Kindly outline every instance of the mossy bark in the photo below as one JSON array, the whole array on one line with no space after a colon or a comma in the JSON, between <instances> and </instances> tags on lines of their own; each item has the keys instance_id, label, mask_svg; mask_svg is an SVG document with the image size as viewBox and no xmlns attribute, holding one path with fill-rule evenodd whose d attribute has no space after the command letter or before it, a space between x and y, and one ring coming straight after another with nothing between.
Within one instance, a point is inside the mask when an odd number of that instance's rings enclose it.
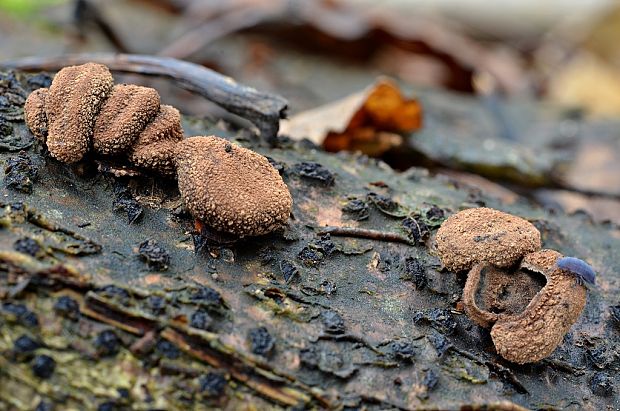
<instances>
[{"instance_id":1,"label":"mossy bark","mask_svg":"<svg viewBox=\"0 0 620 411\"><path fill-rule=\"evenodd\" d=\"M0 236L0 400L8 409L31 410L41 403L57 404L57 409L95 409L106 402L120 409L283 409L492 409L547 408L603 410L618 407L620 323L618 304L620 232L616 226L595 224L585 216L550 213L523 200L507 205L477 190L415 168L399 175L378 161L354 155L331 155L301 143L282 142L272 149L253 138L237 136L240 144L269 156L278 167L294 198L293 217L286 231L240 241L192 235L194 224L182 207L175 181L111 170L110 165L87 161L71 167L51 159L23 126L15 106L11 132L4 135L0 160L5 165L23 149L21 168L32 190L18 191L4 175ZM442 270L431 243L439 223L452 212L482 204L527 218L541 230L544 247L588 260L597 271L597 286L589 291L585 311L553 355L538 363L517 367L496 354L488 331L477 326L459 309L465 275ZM410 243L319 235L324 225L356 227L412 237ZM213 134L234 138L204 121L186 119L183 126L188 134ZM48 380L33 374L33 356L49 355L57 364ZM24 334L40 345L33 352L15 342ZM148 264L166 252L167 266ZM156 251L139 247L147 240L156 240ZM349 212L353 198L366 213Z\"/></svg>"}]
</instances>

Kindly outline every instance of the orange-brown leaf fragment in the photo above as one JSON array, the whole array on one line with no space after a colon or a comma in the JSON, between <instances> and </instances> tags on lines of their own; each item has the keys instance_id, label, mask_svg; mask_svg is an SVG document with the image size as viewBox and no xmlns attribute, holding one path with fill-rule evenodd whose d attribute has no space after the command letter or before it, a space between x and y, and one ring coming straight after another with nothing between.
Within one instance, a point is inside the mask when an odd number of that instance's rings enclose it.
<instances>
[{"instance_id":1,"label":"orange-brown leaf fragment","mask_svg":"<svg viewBox=\"0 0 620 411\"><path fill-rule=\"evenodd\" d=\"M282 133L296 139L307 138L329 151L338 151L342 150L359 151L372 156L379 156L391 148L402 144L403 138L401 134L415 131L421 127L422 119L422 108L418 100L404 97L396 84L390 80L382 78L365 90L330 104L293 116L289 122L283 124Z\"/></svg>"},{"instance_id":2,"label":"orange-brown leaf fragment","mask_svg":"<svg viewBox=\"0 0 620 411\"><path fill-rule=\"evenodd\" d=\"M57 73L49 89L45 104L48 122L48 129L47 146L51 155L62 162L71 163L81 160L88 150L91 142L95 121L101 107L113 88L113 77L106 66L94 63L89 63L82 65L65 67Z\"/></svg>"},{"instance_id":3,"label":"orange-brown leaf fragment","mask_svg":"<svg viewBox=\"0 0 620 411\"><path fill-rule=\"evenodd\" d=\"M384 79L375 84L368 95L363 105L350 122L348 129L359 127L365 125L369 126L372 125L375 129L380 130L398 132L404 132L416 130L421 127L421 107L418 101L414 99L408 99L404 97L396 85L392 82Z\"/></svg>"},{"instance_id":4,"label":"orange-brown leaf fragment","mask_svg":"<svg viewBox=\"0 0 620 411\"><path fill-rule=\"evenodd\" d=\"M93 138L93 148L98 154L109 155L117 155L127 150L138 137L145 127L159 113L160 103L160 98L158 93L155 89L142 86L121 84L114 86L111 94L103 105L96 119Z\"/></svg>"}]
</instances>

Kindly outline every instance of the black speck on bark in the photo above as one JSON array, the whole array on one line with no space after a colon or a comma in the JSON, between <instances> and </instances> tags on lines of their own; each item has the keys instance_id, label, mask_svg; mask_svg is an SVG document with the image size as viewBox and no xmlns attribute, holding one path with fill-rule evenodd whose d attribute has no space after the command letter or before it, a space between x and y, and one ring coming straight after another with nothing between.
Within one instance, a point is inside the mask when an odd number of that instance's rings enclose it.
<instances>
[{"instance_id":1,"label":"black speck on bark","mask_svg":"<svg viewBox=\"0 0 620 411\"><path fill-rule=\"evenodd\" d=\"M265 356L270 355L273 351L275 344L275 340L268 331L266 327L258 327L250 330L248 334L248 338L251 352L258 355Z\"/></svg>"},{"instance_id":2,"label":"black speck on bark","mask_svg":"<svg viewBox=\"0 0 620 411\"><path fill-rule=\"evenodd\" d=\"M140 244L138 252L139 252L140 258L148 264L149 268L159 271L164 271L168 269L170 262L170 256L166 250L155 240L149 239Z\"/></svg>"}]
</instances>

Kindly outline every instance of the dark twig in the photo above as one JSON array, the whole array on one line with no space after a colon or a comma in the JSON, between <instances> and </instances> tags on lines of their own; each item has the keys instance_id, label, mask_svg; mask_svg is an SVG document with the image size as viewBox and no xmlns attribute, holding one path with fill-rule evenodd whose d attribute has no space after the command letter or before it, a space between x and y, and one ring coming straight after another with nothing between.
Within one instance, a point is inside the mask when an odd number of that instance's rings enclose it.
<instances>
[{"instance_id":1,"label":"dark twig","mask_svg":"<svg viewBox=\"0 0 620 411\"><path fill-rule=\"evenodd\" d=\"M559 370L570 373L574 375L583 375L585 372L585 367L575 367L567 362L559 360L547 358L547 359L542 360L542 362L551 366Z\"/></svg>"},{"instance_id":2,"label":"dark twig","mask_svg":"<svg viewBox=\"0 0 620 411\"><path fill-rule=\"evenodd\" d=\"M321 228L318 234L330 234L335 236L352 237L363 238L381 241L395 242L399 242L411 245L413 244L409 238L403 235L397 233L380 231L376 230L351 227L328 226Z\"/></svg>"},{"instance_id":3,"label":"dark twig","mask_svg":"<svg viewBox=\"0 0 620 411\"><path fill-rule=\"evenodd\" d=\"M161 57L142 55L106 53L85 53L64 55L53 57L32 57L0 63L0 67L32 71L48 70L53 71L69 65L83 64L87 62L95 62L104 64L114 71L170 78L180 86L198 94L217 104L230 112L238 115L248 120L258 127L262 136L273 144L276 140L277 133L279 129L279 120L286 117L287 101L282 97L275 94L258 91L254 88L236 83L232 78L224 76L200 65L167 57Z\"/></svg>"},{"instance_id":4,"label":"dark twig","mask_svg":"<svg viewBox=\"0 0 620 411\"><path fill-rule=\"evenodd\" d=\"M519 380L510 369L492 361L485 361L485 365L492 371L499 376L501 380L509 383L515 388L518 393L523 394L529 394L529 391L527 389Z\"/></svg>"},{"instance_id":5,"label":"dark twig","mask_svg":"<svg viewBox=\"0 0 620 411\"><path fill-rule=\"evenodd\" d=\"M384 354L365 339L363 337L351 334L341 334L337 335L329 334L320 334L314 339L311 338L310 341L315 342L319 340L323 340L344 341L353 342L361 344L382 357Z\"/></svg>"}]
</instances>

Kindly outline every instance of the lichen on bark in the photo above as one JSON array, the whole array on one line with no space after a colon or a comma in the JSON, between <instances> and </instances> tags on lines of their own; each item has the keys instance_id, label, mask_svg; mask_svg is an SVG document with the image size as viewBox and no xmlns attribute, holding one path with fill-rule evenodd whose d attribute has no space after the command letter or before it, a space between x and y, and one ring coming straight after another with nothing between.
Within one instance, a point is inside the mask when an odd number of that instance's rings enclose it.
<instances>
[{"instance_id":1,"label":"lichen on bark","mask_svg":"<svg viewBox=\"0 0 620 411\"><path fill-rule=\"evenodd\" d=\"M197 238L191 218L182 206L175 183L147 175L118 177L97 171L94 165L65 165L47 156L35 140L25 152L40 165L31 195L2 186L0 226L0 402L18 410L32 410L40 403L56 403L61 408L95 407L107 402L131 409L235 408L252 401L258 409L365 407L369 409L489 409L550 408L613 409L619 393L599 388L605 384L620 385L616 348L620 335L613 309L618 304L619 262L614 253L620 246L618 226L595 224L584 216L552 213L519 201L510 205L417 168L398 174L377 161L354 155L330 155L300 143L281 142L279 148L268 148L255 138L238 138L237 143L268 156L279 169L293 197L293 219L286 230L236 243L227 238ZM496 354L489 333L469 320L460 307L464 277L441 269L433 244L437 208L446 216L476 203L524 217L540 229L543 247L556 249L564 255L586 256L597 271L598 288L590 294L583 314L550 358L527 366L515 366ZM425 235L409 243L320 235L321 226L345 226L408 235L406 217L425 224ZM15 342L25 334L41 345L34 353L51 357L57 365L45 383L32 372L33 354L21 352ZM142 217L129 225L126 216L114 211L114 185L121 182L144 209ZM371 192L391 200L407 217L383 209L369 200L367 216L359 220L343 209L353 199L366 199ZM155 271L139 257L139 246L150 238L170 255L168 271ZM190 134L218 134L234 139L210 123L194 120L182 124ZM301 163L319 163L334 181L309 177ZM16 134L28 134L20 119L11 121ZM264 356L252 353L252 347L270 345ZM16 153L1 151L0 160L5 164ZM249 331L264 327L260 335ZM193 244L203 245L197 253Z\"/></svg>"}]
</instances>

